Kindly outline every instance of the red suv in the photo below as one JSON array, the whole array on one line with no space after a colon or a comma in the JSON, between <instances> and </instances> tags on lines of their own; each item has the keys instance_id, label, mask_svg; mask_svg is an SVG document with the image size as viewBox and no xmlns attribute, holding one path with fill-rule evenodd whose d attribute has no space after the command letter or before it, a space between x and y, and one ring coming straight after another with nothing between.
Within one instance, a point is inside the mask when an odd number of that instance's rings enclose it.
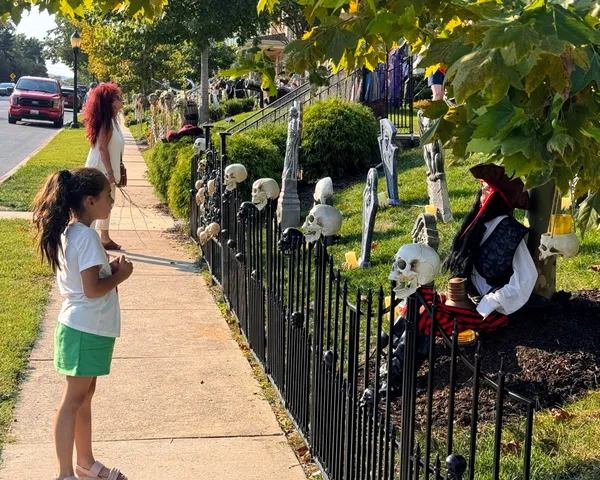
<instances>
[{"instance_id":1,"label":"red suv","mask_svg":"<svg viewBox=\"0 0 600 480\"><path fill-rule=\"evenodd\" d=\"M62 127L64 122L64 101L61 90L60 84L55 80L47 78L31 77L20 77L9 100L8 122L14 124L18 121L24 119L30 119L52 121L56 127Z\"/></svg>"}]
</instances>

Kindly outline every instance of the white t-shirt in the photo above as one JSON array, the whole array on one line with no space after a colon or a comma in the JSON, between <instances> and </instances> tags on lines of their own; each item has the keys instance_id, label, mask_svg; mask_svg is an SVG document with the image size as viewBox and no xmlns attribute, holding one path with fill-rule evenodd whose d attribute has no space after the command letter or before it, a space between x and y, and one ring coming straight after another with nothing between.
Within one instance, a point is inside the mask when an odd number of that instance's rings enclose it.
<instances>
[{"instance_id":1,"label":"white t-shirt","mask_svg":"<svg viewBox=\"0 0 600 480\"><path fill-rule=\"evenodd\" d=\"M105 278L112 275L106 252L96 231L78 222L69 225L61 237L64 255L59 254L59 263L61 267L57 273L57 281L61 295L65 297L58 319L62 323L72 328L80 331L107 337L120 337L120 308L116 288L99 298L89 298L84 294L80 272L94 266L100 266L99 278Z\"/></svg>"}]
</instances>

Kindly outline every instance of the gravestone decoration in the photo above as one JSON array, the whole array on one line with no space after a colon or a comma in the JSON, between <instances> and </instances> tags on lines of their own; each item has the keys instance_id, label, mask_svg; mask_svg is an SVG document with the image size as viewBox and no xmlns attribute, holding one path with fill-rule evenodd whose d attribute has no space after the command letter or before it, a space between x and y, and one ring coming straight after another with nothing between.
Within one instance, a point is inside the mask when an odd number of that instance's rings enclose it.
<instances>
[{"instance_id":1,"label":"gravestone decoration","mask_svg":"<svg viewBox=\"0 0 600 480\"><path fill-rule=\"evenodd\" d=\"M430 200L430 204L434 205L436 209L438 218L445 223L452 221L453 218L449 202L447 182L445 175L444 166L445 159L444 150L441 141L437 140L434 142L423 145L423 149L424 157L427 168L427 175L428 193ZM424 133L434 126L432 120L424 116L423 111L419 110L417 114L418 118L419 132L422 139Z\"/></svg>"},{"instance_id":2,"label":"gravestone decoration","mask_svg":"<svg viewBox=\"0 0 600 480\"><path fill-rule=\"evenodd\" d=\"M277 209L277 218L282 230L292 227L297 227L301 225L300 210L300 202L297 189L298 171L298 152L301 139L302 127L302 117L301 106L295 101L294 105L290 108L288 124L288 133L282 178L282 187Z\"/></svg>"},{"instance_id":3,"label":"gravestone decoration","mask_svg":"<svg viewBox=\"0 0 600 480\"><path fill-rule=\"evenodd\" d=\"M331 177L325 177L318 181L315 187L315 191L313 197L315 205L320 204L324 204L328 205L333 206L333 196L334 192L333 187L333 183Z\"/></svg>"},{"instance_id":4,"label":"gravestone decoration","mask_svg":"<svg viewBox=\"0 0 600 480\"><path fill-rule=\"evenodd\" d=\"M358 263L359 268L366 268L370 267L370 263L371 249L376 216L379 205L377 191L378 176L376 168L371 168L368 173L367 180L363 196L363 213L362 230L361 253Z\"/></svg>"},{"instance_id":5,"label":"gravestone decoration","mask_svg":"<svg viewBox=\"0 0 600 480\"><path fill-rule=\"evenodd\" d=\"M439 234L437 228L436 216L431 214L424 213L419 215L415 223L411 233L413 243L417 243L426 245L432 248L436 251L438 251L439 245Z\"/></svg>"},{"instance_id":6,"label":"gravestone decoration","mask_svg":"<svg viewBox=\"0 0 600 480\"><path fill-rule=\"evenodd\" d=\"M395 143L396 129L393 123L388 119L380 119L380 134L378 138L379 147L384 169L388 194L388 206L396 206L401 204L398 196L398 178L397 161L398 148Z\"/></svg>"}]
</instances>

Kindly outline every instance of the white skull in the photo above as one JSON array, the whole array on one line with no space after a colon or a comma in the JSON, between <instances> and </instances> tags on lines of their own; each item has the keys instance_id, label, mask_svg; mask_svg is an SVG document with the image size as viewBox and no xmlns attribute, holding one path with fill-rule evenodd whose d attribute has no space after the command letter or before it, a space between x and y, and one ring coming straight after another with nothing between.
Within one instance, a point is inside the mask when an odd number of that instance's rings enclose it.
<instances>
[{"instance_id":1,"label":"white skull","mask_svg":"<svg viewBox=\"0 0 600 480\"><path fill-rule=\"evenodd\" d=\"M205 215L206 207L205 209L205 205L203 202L201 205L200 203L199 209L200 215L204 216Z\"/></svg>"},{"instance_id":2,"label":"white skull","mask_svg":"<svg viewBox=\"0 0 600 480\"><path fill-rule=\"evenodd\" d=\"M187 107L187 101L185 97L180 97L177 97L175 105L176 105L176 108L183 108Z\"/></svg>"},{"instance_id":3,"label":"white skull","mask_svg":"<svg viewBox=\"0 0 600 480\"><path fill-rule=\"evenodd\" d=\"M328 204L327 200L332 199L334 193L333 188L333 183L331 177L325 177L318 181L315 187L315 191L313 197L315 202L322 204Z\"/></svg>"},{"instance_id":4,"label":"white skull","mask_svg":"<svg viewBox=\"0 0 600 480\"><path fill-rule=\"evenodd\" d=\"M193 151L194 155L199 155L203 152L206 151L206 140L203 138L197 138L194 143L193 146Z\"/></svg>"},{"instance_id":5,"label":"white skull","mask_svg":"<svg viewBox=\"0 0 600 480\"><path fill-rule=\"evenodd\" d=\"M416 292L418 286L432 283L439 274L441 262L438 253L432 248L423 244L412 243L404 245L398 250L395 256L395 260L388 278L398 283L394 290L398 298L404 299Z\"/></svg>"},{"instance_id":6,"label":"white skull","mask_svg":"<svg viewBox=\"0 0 600 480\"><path fill-rule=\"evenodd\" d=\"M216 180L212 179L207 182L207 190L209 194L210 195L214 194L215 190L216 190L215 181Z\"/></svg>"},{"instance_id":7,"label":"white skull","mask_svg":"<svg viewBox=\"0 0 600 480\"><path fill-rule=\"evenodd\" d=\"M541 235L541 243L539 248L540 252L540 260L545 260L551 257L560 255L566 258L570 258L576 255L579 250L579 241L575 231L568 234L554 235L548 233Z\"/></svg>"},{"instance_id":8,"label":"white skull","mask_svg":"<svg viewBox=\"0 0 600 480\"><path fill-rule=\"evenodd\" d=\"M302 227L305 232L305 237L308 242L315 242L322 236L332 236L338 233L341 228L342 222L342 215L338 210L331 206L327 205L317 205L312 208L307 217L305 222Z\"/></svg>"},{"instance_id":9,"label":"white skull","mask_svg":"<svg viewBox=\"0 0 600 480\"><path fill-rule=\"evenodd\" d=\"M199 179L195 182L195 186L196 190L198 190L203 187L204 181L203 179Z\"/></svg>"},{"instance_id":10,"label":"white skull","mask_svg":"<svg viewBox=\"0 0 600 480\"><path fill-rule=\"evenodd\" d=\"M197 193L196 196L196 201L197 205L204 203L205 199L205 188L200 188Z\"/></svg>"},{"instance_id":11,"label":"white skull","mask_svg":"<svg viewBox=\"0 0 600 480\"><path fill-rule=\"evenodd\" d=\"M198 237L200 238L201 234L205 231L205 228L203 227L198 227L196 232Z\"/></svg>"},{"instance_id":12,"label":"white skull","mask_svg":"<svg viewBox=\"0 0 600 480\"><path fill-rule=\"evenodd\" d=\"M227 190L231 191L235 189L238 183L245 181L247 177L247 171L244 165L240 164L231 164L225 168L225 175L224 180Z\"/></svg>"},{"instance_id":13,"label":"white skull","mask_svg":"<svg viewBox=\"0 0 600 480\"><path fill-rule=\"evenodd\" d=\"M210 241L209 233L205 231L203 231L199 236L199 241L201 245L202 245L206 244L209 239Z\"/></svg>"},{"instance_id":14,"label":"white skull","mask_svg":"<svg viewBox=\"0 0 600 480\"><path fill-rule=\"evenodd\" d=\"M280 191L279 186L275 180L271 178L262 178L255 181L252 188L252 201L256 206L261 211L267 204L267 200L279 197Z\"/></svg>"},{"instance_id":15,"label":"white skull","mask_svg":"<svg viewBox=\"0 0 600 480\"><path fill-rule=\"evenodd\" d=\"M217 236L220 231L220 226L218 223L212 222L214 223L209 224L206 230L211 238L213 238Z\"/></svg>"}]
</instances>

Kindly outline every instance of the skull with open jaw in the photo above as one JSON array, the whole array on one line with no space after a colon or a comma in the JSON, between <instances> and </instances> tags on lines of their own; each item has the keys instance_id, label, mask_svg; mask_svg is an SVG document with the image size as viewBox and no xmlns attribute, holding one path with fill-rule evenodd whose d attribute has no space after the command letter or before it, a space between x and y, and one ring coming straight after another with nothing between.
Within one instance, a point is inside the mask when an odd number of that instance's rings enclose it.
<instances>
[{"instance_id":1,"label":"skull with open jaw","mask_svg":"<svg viewBox=\"0 0 600 480\"><path fill-rule=\"evenodd\" d=\"M394 289L394 291L399 299L405 299L417 291L418 285L427 285L433 282L439 274L441 262L437 252L432 248L426 245L413 243L404 245L397 251L391 271L388 278L398 284Z\"/></svg>"}]
</instances>

